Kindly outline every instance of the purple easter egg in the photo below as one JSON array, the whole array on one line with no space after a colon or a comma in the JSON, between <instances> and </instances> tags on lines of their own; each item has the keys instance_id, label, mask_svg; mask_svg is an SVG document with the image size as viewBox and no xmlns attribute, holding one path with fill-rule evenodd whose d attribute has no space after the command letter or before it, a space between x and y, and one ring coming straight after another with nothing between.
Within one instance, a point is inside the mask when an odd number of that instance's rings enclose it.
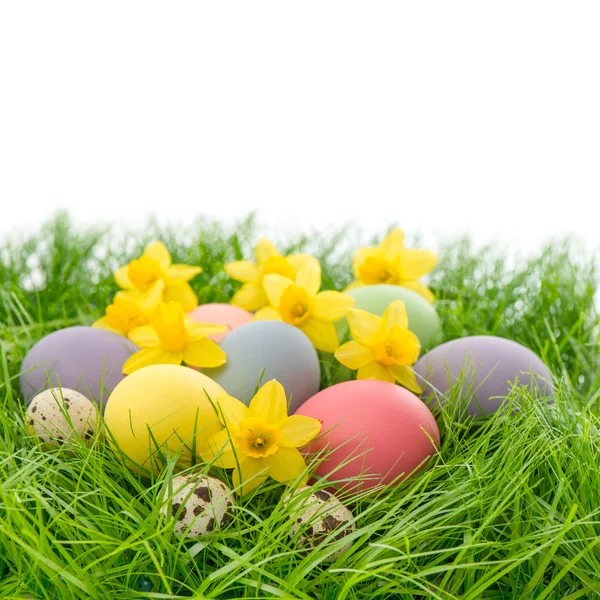
<instances>
[{"instance_id":1,"label":"purple easter egg","mask_svg":"<svg viewBox=\"0 0 600 600\"><path fill-rule=\"evenodd\" d=\"M22 394L28 403L41 390L57 386L77 390L93 400L102 408L111 392L124 377L122 370L124 362L139 348L126 338L110 331L91 327L75 326L56 331L42 338L27 354L22 364L20 376L20 386Z\"/></svg>"},{"instance_id":2,"label":"purple easter egg","mask_svg":"<svg viewBox=\"0 0 600 600\"><path fill-rule=\"evenodd\" d=\"M537 355L527 348L511 340L492 336L471 336L442 344L424 355L414 366L417 379L423 388L422 398L434 406L446 403L453 388L458 385L462 385L461 396L469 398L467 413L472 416L488 415L497 411L514 385L526 387L539 396L552 399L554 391L551 374L546 366Z\"/></svg>"}]
</instances>

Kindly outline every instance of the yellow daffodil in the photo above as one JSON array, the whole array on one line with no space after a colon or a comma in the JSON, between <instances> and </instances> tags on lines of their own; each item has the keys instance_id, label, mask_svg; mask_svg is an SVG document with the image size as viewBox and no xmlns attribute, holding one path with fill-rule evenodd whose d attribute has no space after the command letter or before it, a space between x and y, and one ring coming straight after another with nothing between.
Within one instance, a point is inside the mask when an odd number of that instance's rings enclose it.
<instances>
[{"instance_id":1,"label":"yellow daffodil","mask_svg":"<svg viewBox=\"0 0 600 600\"><path fill-rule=\"evenodd\" d=\"M417 361L421 348L419 340L408 328L408 321L405 306L401 300L396 300L386 310L382 318L360 309L350 309L347 318L349 327L354 340L344 344L336 350L335 356L340 363L352 370L358 370L357 379L374 379L398 383L412 391L418 393L422 391L410 366Z\"/></svg>"},{"instance_id":2,"label":"yellow daffodil","mask_svg":"<svg viewBox=\"0 0 600 600\"><path fill-rule=\"evenodd\" d=\"M224 326L200 323L195 323L184 312L180 303L173 301L160 303L157 310L150 318L150 324L138 327L129 332L129 338L141 348L126 361L123 367L123 374L130 374L140 368L156 364L180 364L184 362L190 366L210 368L221 366L226 362L225 352L213 341L207 338L212 334L225 332L229 329Z\"/></svg>"},{"instance_id":3,"label":"yellow daffodil","mask_svg":"<svg viewBox=\"0 0 600 600\"><path fill-rule=\"evenodd\" d=\"M164 282L164 288L163 297L164 301L175 301L180 303L187 313L199 304L196 296L188 282L196 275L202 272L202 268L183 264L172 264L171 256L163 243L158 241L147 246L142 256L117 270L115 277L117 284L123 289L140 293L144 293L151 289L159 279Z\"/></svg>"},{"instance_id":4,"label":"yellow daffodil","mask_svg":"<svg viewBox=\"0 0 600 600\"><path fill-rule=\"evenodd\" d=\"M206 462L215 461L215 465L226 469L234 468L233 482L236 487L241 486L239 494L245 494L253 490L269 476L278 482L287 483L297 480L306 468L305 461L298 448L305 445L321 431L321 423L317 420L309 417L297 415L287 416L285 392L281 384L274 379L264 384L251 401L249 407L229 395L221 395L214 400L225 429L215 434L200 447L200 454ZM298 485L305 485L307 477L305 473Z\"/></svg>"},{"instance_id":5,"label":"yellow daffodil","mask_svg":"<svg viewBox=\"0 0 600 600\"><path fill-rule=\"evenodd\" d=\"M404 249L404 232L400 229L395 229L389 233L378 247L368 247L357 250L353 259L353 267L357 281L350 286L352 288L366 285L383 284L393 284L403 286L416 292L433 304L435 298L430 289L418 280L426 274L435 266L438 258L436 254L427 250L411 249Z\"/></svg>"},{"instance_id":6,"label":"yellow daffodil","mask_svg":"<svg viewBox=\"0 0 600 600\"><path fill-rule=\"evenodd\" d=\"M263 280L264 291L271 306L259 310L255 315L254 320L280 320L297 327L304 332L317 349L327 352L333 352L339 345L337 334L334 322L344 317L355 302L350 295L334 291L319 292L321 284L321 268L316 258L308 256L299 268L295 280L276 274L266 275Z\"/></svg>"},{"instance_id":7,"label":"yellow daffodil","mask_svg":"<svg viewBox=\"0 0 600 600\"><path fill-rule=\"evenodd\" d=\"M301 265L310 255L298 253L283 257L270 240L262 238L255 247L255 255L256 263L249 261L237 261L226 264L225 269L231 278L244 284L231 300L231 304L235 305L250 311L255 311L267 306L269 302L263 287L263 279L265 275L275 274L294 279L297 271Z\"/></svg>"},{"instance_id":8,"label":"yellow daffodil","mask_svg":"<svg viewBox=\"0 0 600 600\"><path fill-rule=\"evenodd\" d=\"M130 331L150 322L150 317L156 310L162 299L164 282L159 279L147 293L123 292L118 292L113 301L106 309L105 316L94 323L92 327L106 329L127 337Z\"/></svg>"}]
</instances>

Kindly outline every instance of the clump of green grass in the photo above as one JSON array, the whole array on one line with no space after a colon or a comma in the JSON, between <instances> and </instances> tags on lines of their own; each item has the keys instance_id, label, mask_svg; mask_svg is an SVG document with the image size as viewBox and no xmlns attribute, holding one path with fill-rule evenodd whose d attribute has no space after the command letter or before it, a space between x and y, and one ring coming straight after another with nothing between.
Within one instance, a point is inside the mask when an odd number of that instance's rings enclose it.
<instances>
[{"instance_id":1,"label":"clump of green grass","mask_svg":"<svg viewBox=\"0 0 600 600\"><path fill-rule=\"evenodd\" d=\"M178 540L159 509L172 464L152 480L141 479L127 470L114 452L100 443L42 453L25 435L17 380L20 364L27 350L45 334L73 324L89 324L98 318L116 290L111 273L138 253L151 239L162 238L177 261L202 265L205 272L192 282L201 302L227 302L237 287L223 272L223 263L249 256L259 233L252 218L228 228L205 222L185 230L164 230L151 223L142 236L98 230L78 231L61 215L31 237L6 240L0 252L0 598L265 598L348 599L477 598L568 599L600 596L600 453L598 317L594 301L597 287L594 260L577 255L576 249L562 242L545 247L537 256L508 265L506 257L493 248L475 248L464 238L438 249L442 258L431 279L446 340L477 334L499 335L520 342L538 353L552 370L557 382L556 406L546 406L518 389L512 398L520 403L520 410L478 423L457 423L452 406L435 412L442 434L441 450L429 467L392 490L343 497L357 519L351 549L330 565L326 560L339 546L328 542L307 553L293 544L288 535L288 511L281 501L282 486L272 483L241 502L234 521L225 529L195 543ZM322 259L324 287L341 289L352 280L348 254L357 244L342 228L338 234L278 241L285 250L307 249ZM330 356L322 355L323 385L332 385L344 376Z\"/></svg>"}]
</instances>

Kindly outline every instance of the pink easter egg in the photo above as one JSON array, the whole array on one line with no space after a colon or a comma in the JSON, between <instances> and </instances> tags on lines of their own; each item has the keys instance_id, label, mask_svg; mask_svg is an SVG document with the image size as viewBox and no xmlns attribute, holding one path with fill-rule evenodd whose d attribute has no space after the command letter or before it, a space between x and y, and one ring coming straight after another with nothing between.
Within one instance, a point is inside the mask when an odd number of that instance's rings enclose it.
<instances>
[{"instance_id":1,"label":"pink easter egg","mask_svg":"<svg viewBox=\"0 0 600 600\"><path fill-rule=\"evenodd\" d=\"M322 421L321 435L303 451L306 455L323 451L331 451L318 467L316 474L322 477L331 474L330 481L350 480L339 484L346 489L369 489L381 484L397 483L425 465L428 459L433 456L440 441L438 426L431 412L421 400L405 388L386 382L371 380L359 380L340 383L321 391L302 404L295 414L308 416Z\"/></svg>"},{"instance_id":2,"label":"pink easter egg","mask_svg":"<svg viewBox=\"0 0 600 600\"><path fill-rule=\"evenodd\" d=\"M219 303L202 304L187 314L197 323L207 323L227 326L231 330L250 322L253 316L250 312L232 305ZM211 335L210 338L217 342L220 341L228 332Z\"/></svg>"}]
</instances>

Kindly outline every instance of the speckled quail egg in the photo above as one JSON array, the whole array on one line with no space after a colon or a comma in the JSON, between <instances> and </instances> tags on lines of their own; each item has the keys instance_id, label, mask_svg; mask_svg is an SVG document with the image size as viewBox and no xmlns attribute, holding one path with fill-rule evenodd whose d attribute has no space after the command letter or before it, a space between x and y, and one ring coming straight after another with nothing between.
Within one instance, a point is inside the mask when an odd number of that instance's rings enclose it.
<instances>
[{"instance_id":1,"label":"speckled quail egg","mask_svg":"<svg viewBox=\"0 0 600 600\"><path fill-rule=\"evenodd\" d=\"M172 494L168 491L163 508L163 513L167 519L171 516L175 519L174 531L180 537L194 538L210 533L217 529L225 527L232 520L233 492L225 483L213 477L193 475L174 477L172 481Z\"/></svg>"},{"instance_id":2,"label":"speckled quail egg","mask_svg":"<svg viewBox=\"0 0 600 600\"><path fill-rule=\"evenodd\" d=\"M79 392L66 388L52 388L41 392L32 399L26 411L26 427L31 434L37 436L44 446L59 446L72 441L79 436L88 447L92 444L97 429L98 415L96 407L89 399Z\"/></svg>"},{"instance_id":3,"label":"speckled quail egg","mask_svg":"<svg viewBox=\"0 0 600 600\"><path fill-rule=\"evenodd\" d=\"M299 500L292 495L284 501L292 506L293 512L290 529L290 537L298 542L300 546L308 549L318 546L334 531L338 532L332 539L337 541L345 537L356 529L352 512L334 496L325 490L317 490L305 499ZM327 558L327 562L333 562L353 545L349 541ZM298 490L297 495L308 489L305 487Z\"/></svg>"}]
</instances>

